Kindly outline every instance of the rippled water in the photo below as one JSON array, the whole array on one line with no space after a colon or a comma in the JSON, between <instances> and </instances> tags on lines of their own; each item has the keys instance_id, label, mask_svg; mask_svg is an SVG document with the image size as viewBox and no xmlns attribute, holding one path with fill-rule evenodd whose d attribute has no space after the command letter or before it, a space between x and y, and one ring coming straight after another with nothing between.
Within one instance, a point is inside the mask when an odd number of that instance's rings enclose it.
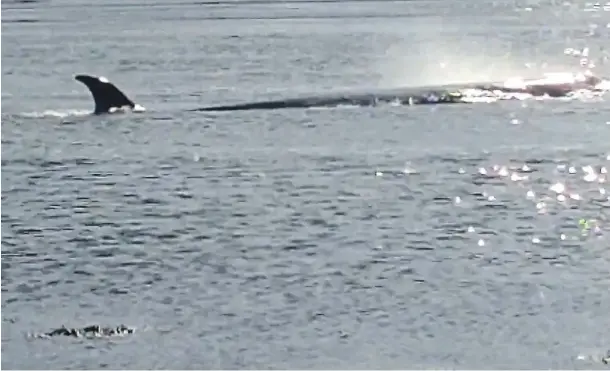
<instances>
[{"instance_id":1,"label":"rippled water","mask_svg":"<svg viewBox=\"0 0 610 371\"><path fill-rule=\"evenodd\" d=\"M564 55L564 49L589 47L599 75L610 76L606 52L610 13L581 1L505 1L313 2L236 1L213 4L181 2L83 2L54 1L2 3L2 368L604 368L599 359L609 348L610 267L607 169L610 165L610 111L606 101L517 101L453 106L349 108L206 114L186 112L187 108L344 88L492 79L578 65L578 58ZM149 111L143 114L96 117L76 115L93 109L89 92L72 77L78 73L104 74ZM28 333L97 324L115 326L123 323L139 329L134 335L106 339L29 339Z\"/></svg>"}]
</instances>

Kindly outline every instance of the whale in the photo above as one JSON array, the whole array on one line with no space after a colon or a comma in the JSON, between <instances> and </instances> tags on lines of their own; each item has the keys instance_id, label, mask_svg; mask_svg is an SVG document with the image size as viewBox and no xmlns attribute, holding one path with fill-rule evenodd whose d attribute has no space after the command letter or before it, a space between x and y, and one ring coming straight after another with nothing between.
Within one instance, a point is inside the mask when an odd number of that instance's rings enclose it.
<instances>
[{"instance_id":1,"label":"whale","mask_svg":"<svg viewBox=\"0 0 610 371\"><path fill-rule=\"evenodd\" d=\"M282 99L222 105L195 108L187 110L201 112L259 110L322 108L345 106L373 107L383 103L397 103L403 105L429 105L473 103L472 96L480 96L498 99L514 99L515 94L526 94L534 96L564 97L578 90L599 90L598 85L604 80L587 72L577 74L567 73L547 74L541 79L514 79L501 82L459 84L436 86L421 86L361 92L341 92ZM74 76L76 80L82 83L89 89L95 104L93 114L98 115L131 111L142 112L146 110L143 106L137 104L105 77L81 74Z\"/></svg>"}]
</instances>

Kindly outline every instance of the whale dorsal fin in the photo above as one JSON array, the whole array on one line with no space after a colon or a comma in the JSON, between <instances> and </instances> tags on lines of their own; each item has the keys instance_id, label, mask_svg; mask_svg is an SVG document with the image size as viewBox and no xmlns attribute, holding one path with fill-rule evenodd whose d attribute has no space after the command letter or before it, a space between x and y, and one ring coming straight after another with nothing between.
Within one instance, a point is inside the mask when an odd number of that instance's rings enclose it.
<instances>
[{"instance_id":1,"label":"whale dorsal fin","mask_svg":"<svg viewBox=\"0 0 610 371\"><path fill-rule=\"evenodd\" d=\"M99 77L87 75L76 75L75 79L87 86L91 93L95 103L94 114L99 114L110 113L112 109L116 110L123 107L128 107L132 109L135 107L135 103L132 101L121 91L113 84L103 77Z\"/></svg>"}]
</instances>

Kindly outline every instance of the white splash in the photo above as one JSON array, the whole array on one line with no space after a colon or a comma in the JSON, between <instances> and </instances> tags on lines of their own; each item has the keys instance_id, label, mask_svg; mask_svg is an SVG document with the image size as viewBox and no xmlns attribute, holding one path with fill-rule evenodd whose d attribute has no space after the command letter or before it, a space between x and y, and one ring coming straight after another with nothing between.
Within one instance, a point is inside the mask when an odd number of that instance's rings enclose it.
<instances>
[{"instance_id":1,"label":"white splash","mask_svg":"<svg viewBox=\"0 0 610 371\"><path fill-rule=\"evenodd\" d=\"M91 110L63 110L59 111L55 110L47 110L40 112L25 112L18 115L27 118L36 118L55 117L62 118L70 116L85 116L91 114Z\"/></svg>"},{"instance_id":2,"label":"white splash","mask_svg":"<svg viewBox=\"0 0 610 371\"><path fill-rule=\"evenodd\" d=\"M127 106L116 107L112 107L109 109L109 113L118 113L116 112L124 113L135 112L133 113L144 112L147 110L142 106L137 104L133 107Z\"/></svg>"}]
</instances>

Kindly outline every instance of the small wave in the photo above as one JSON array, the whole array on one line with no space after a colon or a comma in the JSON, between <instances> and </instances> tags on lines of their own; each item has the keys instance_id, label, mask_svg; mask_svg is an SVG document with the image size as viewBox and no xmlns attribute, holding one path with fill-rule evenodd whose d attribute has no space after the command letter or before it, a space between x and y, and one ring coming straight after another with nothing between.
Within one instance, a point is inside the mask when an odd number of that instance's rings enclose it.
<instances>
[{"instance_id":1,"label":"small wave","mask_svg":"<svg viewBox=\"0 0 610 371\"><path fill-rule=\"evenodd\" d=\"M566 98L571 99L582 100L580 101L594 100L603 97L609 89L597 90L592 90L582 89L571 92ZM610 88L610 85L607 87Z\"/></svg>"},{"instance_id":2,"label":"small wave","mask_svg":"<svg viewBox=\"0 0 610 371\"><path fill-rule=\"evenodd\" d=\"M610 89L610 82L604 80L600 85L596 86L595 90L585 89L574 90L563 97L551 97L547 95L539 96L534 96L528 93L513 93L503 92L499 90L469 89L464 89L459 92L462 94L462 101L470 103L490 103L505 100L520 100L520 101L533 99L536 100L579 100L583 101L599 99L603 97Z\"/></svg>"},{"instance_id":3,"label":"small wave","mask_svg":"<svg viewBox=\"0 0 610 371\"><path fill-rule=\"evenodd\" d=\"M610 80L602 80L596 87L597 90L606 91L610 90Z\"/></svg>"},{"instance_id":4,"label":"small wave","mask_svg":"<svg viewBox=\"0 0 610 371\"><path fill-rule=\"evenodd\" d=\"M358 109L363 107L363 105L359 104L354 104L340 103L342 104L332 105L326 105L307 107L308 110L315 111L324 111L328 110L345 109Z\"/></svg>"},{"instance_id":5,"label":"small wave","mask_svg":"<svg viewBox=\"0 0 610 371\"><path fill-rule=\"evenodd\" d=\"M55 117L62 118L70 116L85 116L91 114L91 110L47 110L40 112L26 112L18 114L18 116L29 118L36 118Z\"/></svg>"}]
</instances>

